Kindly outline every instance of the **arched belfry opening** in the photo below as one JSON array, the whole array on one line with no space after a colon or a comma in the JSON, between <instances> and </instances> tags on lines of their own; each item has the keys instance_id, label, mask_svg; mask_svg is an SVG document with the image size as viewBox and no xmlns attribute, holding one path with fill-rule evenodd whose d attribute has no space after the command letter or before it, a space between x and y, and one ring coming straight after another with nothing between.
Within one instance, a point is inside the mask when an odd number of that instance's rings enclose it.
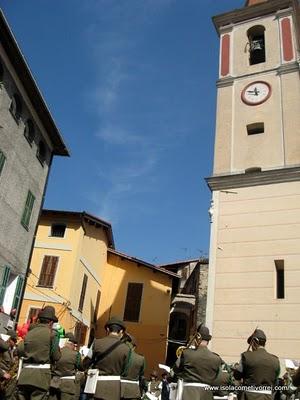
<instances>
[{"instance_id":1,"label":"arched belfry opening","mask_svg":"<svg viewBox=\"0 0 300 400\"><path fill-rule=\"evenodd\" d=\"M253 65L265 62L266 61L265 44L265 27L261 25L258 25L251 27L247 32L249 47L249 61L250 65Z\"/></svg>"}]
</instances>

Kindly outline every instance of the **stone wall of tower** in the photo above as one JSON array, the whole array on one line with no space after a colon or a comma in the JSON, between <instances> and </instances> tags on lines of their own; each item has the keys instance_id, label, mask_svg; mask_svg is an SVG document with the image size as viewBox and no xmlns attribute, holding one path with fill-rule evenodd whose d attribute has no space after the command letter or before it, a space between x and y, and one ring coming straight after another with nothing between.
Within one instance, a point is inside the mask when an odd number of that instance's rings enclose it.
<instances>
[{"instance_id":1,"label":"stone wall of tower","mask_svg":"<svg viewBox=\"0 0 300 400\"><path fill-rule=\"evenodd\" d=\"M214 295L210 299L213 303L213 349L230 361L236 361L241 351L245 350L247 338L257 325L265 331L268 338L268 349L282 358L300 359L300 321L299 317L300 301L299 295L300 281L300 181L235 189L229 193L219 192L218 201L215 205L217 218L216 225L218 226L216 243L214 247L215 259L215 287L207 289ZM285 278L285 299L276 299L276 273L275 260L284 260Z\"/></svg>"}]
</instances>

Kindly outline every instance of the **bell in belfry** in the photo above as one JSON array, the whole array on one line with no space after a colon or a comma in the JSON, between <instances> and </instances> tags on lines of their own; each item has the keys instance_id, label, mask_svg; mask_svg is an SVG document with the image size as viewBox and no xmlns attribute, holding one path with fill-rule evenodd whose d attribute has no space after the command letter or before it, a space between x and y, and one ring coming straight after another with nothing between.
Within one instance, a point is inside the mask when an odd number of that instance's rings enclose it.
<instances>
[{"instance_id":1,"label":"bell in belfry","mask_svg":"<svg viewBox=\"0 0 300 400\"><path fill-rule=\"evenodd\" d=\"M250 50L253 51L262 51L263 49L263 41L261 40L252 40L252 42L250 44Z\"/></svg>"}]
</instances>

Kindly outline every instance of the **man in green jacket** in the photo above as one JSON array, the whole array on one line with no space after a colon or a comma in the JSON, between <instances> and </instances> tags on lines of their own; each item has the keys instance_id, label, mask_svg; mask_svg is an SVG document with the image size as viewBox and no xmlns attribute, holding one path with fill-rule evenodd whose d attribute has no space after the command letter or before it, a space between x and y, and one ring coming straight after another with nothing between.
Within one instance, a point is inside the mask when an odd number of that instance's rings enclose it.
<instances>
[{"instance_id":1,"label":"man in green jacket","mask_svg":"<svg viewBox=\"0 0 300 400\"><path fill-rule=\"evenodd\" d=\"M69 340L61 350L61 357L55 364L53 371L53 376L51 382L50 393L49 400L78 400L80 393L80 379L76 375L77 371L82 371L83 368L81 360L81 356L79 352L75 350L77 342L73 334L70 332L65 334L65 338Z\"/></svg>"},{"instance_id":2,"label":"man in green jacket","mask_svg":"<svg viewBox=\"0 0 300 400\"><path fill-rule=\"evenodd\" d=\"M275 385L280 372L280 365L278 357L267 352L265 348L266 341L267 339L265 333L260 329L256 329L248 339L249 348L246 352L242 353L240 362L235 369L234 376L237 380L242 380L243 386L248 387L243 391L239 391L239 398L242 400L272 400L272 389Z\"/></svg>"},{"instance_id":3,"label":"man in green jacket","mask_svg":"<svg viewBox=\"0 0 300 400\"><path fill-rule=\"evenodd\" d=\"M8 330L6 334L10 337L5 343L1 338L0 349L0 380L1 384L0 391L0 399L4 398L7 400L15 400L16 380L16 376L18 364L17 358L15 354L15 348L17 340L17 333L13 330Z\"/></svg>"},{"instance_id":4,"label":"man in green jacket","mask_svg":"<svg viewBox=\"0 0 300 400\"><path fill-rule=\"evenodd\" d=\"M134 400L141 398L141 389L144 384L145 358L141 355L135 352L137 344L136 339L131 335L127 334L128 339L126 342L131 351L126 374L121 377L121 398L129 400L129 399Z\"/></svg>"},{"instance_id":5,"label":"man in green jacket","mask_svg":"<svg viewBox=\"0 0 300 400\"><path fill-rule=\"evenodd\" d=\"M126 328L123 321L116 317L112 317L105 325L107 336L101 339L96 339L93 344L87 357L84 361L84 366L86 367L91 365L93 369L97 369L99 375L97 379L96 392L95 390L94 399L103 400L120 400L120 379L121 375L126 374L126 366L127 366L130 354L130 349L124 342L122 338Z\"/></svg>"},{"instance_id":6,"label":"man in green jacket","mask_svg":"<svg viewBox=\"0 0 300 400\"><path fill-rule=\"evenodd\" d=\"M23 357L23 367L18 382L18 389L17 396L18 400L46 400L49 390L51 378L51 365L60 359L61 355L59 347L59 339L56 333L52 329L53 322L58 322L53 306L46 306L39 314L37 323L31 326L23 341L18 345L18 352L19 356Z\"/></svg>"},{"instance_id":7,"label":"man in green jacket","mask_svg":"<svg viewBox=\"0 0 300 400\"><path fill-rule=\"evenodd\" d=\"M210 388L210 385L218 385L221 373L222 360L219 355L210 351L208 347L209 342L212 338L207 327L200 325L198 329L197 343L195 348L186 348L178 359L173 369L174 372L177 377L183 380L183 385L182 400L213 400L213 392Z\"/></svg>"}]
</instances>

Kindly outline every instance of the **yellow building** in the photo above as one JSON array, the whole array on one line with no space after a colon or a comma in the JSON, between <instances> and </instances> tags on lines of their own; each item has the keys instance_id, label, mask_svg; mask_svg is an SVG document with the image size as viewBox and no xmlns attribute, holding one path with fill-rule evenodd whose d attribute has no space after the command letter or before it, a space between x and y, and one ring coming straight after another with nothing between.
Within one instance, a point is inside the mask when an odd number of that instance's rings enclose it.
<instances>
[{"instance_id":1,"label":"yellow building","mask_svg":"<svg viewBox=\"0 0 300 400\"><path fill-rule=\"evenodd\" d=\"M19 326L37 314L41 308L47 304L55 307L59 322L65 330L74 332L80 344L90 344L94 337L101 337L105 335L104 324L112 316L118 316L124 319L128 330L138 340L138 351L146 356L147 364L147 372L158 368L158 362L165 362L166 356L172 284L173 279L179 279L176 274L140 260L118 252L114 248L112 229L110 224L87 213L44 210L39 223L27 284L20 314Z\"/></svg>"},{"instance_id":2,"label":"yellow building","mask_svg":"<svg viewBox=\"0 0 300 400\"><path fill-rule=\"evenodd\" d=\"M99 306L104 277L103 270L106 260L108 247L114 247L113 235L110 224L85 212L74 212L47 210L43 210L39 224L24 297L20 313L19 324L23 323L36 314L45 304L54 306L60 323L67 331L75 332L80 344L87 344L94 336L96 322L99 317Z\"/></svg>"},{"instance_id":3,"label":"yellow building","mask_svg":"<svg viewBox=\"0 0 300 400\"><path fill-rule=\"evenodd\" d=\"M128 332L136 338L138 343L137 351L146 357L147 372L158 368L158 363L164 363L166 358L170 305L173 279L178 279L178 275L112 249L108 249L107 262L105 267L100 306L100 320L98 326L97 337L104 335L104 327L105 323L110 316L117 315L123 318L126 324Z\"/></svg>"}]
</instances>

